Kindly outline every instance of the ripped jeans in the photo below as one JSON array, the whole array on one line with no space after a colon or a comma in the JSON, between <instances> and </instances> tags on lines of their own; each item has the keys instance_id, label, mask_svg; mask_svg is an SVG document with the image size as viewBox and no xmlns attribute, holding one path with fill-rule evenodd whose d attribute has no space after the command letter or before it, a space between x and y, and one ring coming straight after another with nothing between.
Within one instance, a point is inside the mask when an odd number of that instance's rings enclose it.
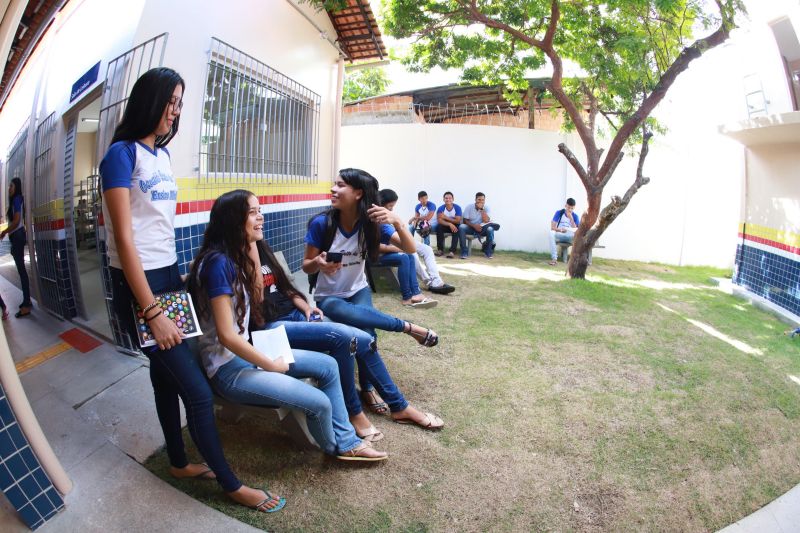
<instances>
[{"instance_id":1,"label":"ripped jeans","mask_svg":"<svg viewBox=\"0 0 800 533\"><path fill-rule=\"evenodd\" d=\"M373 337L361 330L347 325L329 321L307 322L305 315L298 310L294 311L266 325L264 329L271 329L281 325L285 327L291 348L328 352L338 363L345 404L349 415L353 416L362 412L362 407L356 387L355 378L355 363L359 362L359 377L363 384L367 382L373 384L392 412L401 411L407 407L408 403L393 381L379 353L375 348Z\"/></svg>"}]
</instances>

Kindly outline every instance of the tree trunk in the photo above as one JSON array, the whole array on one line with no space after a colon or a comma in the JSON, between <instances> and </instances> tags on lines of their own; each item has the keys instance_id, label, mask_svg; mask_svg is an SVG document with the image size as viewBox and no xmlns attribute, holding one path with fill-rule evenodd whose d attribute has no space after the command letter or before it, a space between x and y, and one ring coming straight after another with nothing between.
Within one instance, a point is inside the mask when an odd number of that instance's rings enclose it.
<instances>
[{"instance_id":1,"label":"tree trunk","mask_svg":"<svg viewBox=\"0 0 800 533\"><path fill-rule=\"evenodd\" d=\"M584 279L589 263L589 254L596 243L599 236L593 227L599 216L602 199L602 190L587 191L588 207L581 220L572 245L572 251L568 265L568 272L571 278L577 278Z\"/></svg>"}]
</instances>

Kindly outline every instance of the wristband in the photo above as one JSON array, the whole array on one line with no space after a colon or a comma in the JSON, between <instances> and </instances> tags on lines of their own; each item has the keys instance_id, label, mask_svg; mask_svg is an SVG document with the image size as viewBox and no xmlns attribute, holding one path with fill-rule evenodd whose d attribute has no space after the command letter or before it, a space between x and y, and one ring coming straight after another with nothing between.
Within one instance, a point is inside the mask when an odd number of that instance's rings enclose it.
<instances>
[{"instance_id":1,"label":"wristband","mask_svg":"<svg viewBox=\"0 0 800 533\"><path fill-rule=\"evenodd\" d=\"M148 318L149 317L144 317L144 319L146 323L150 323L153 320L159 316L163 314L163 310L159 309L159 312L156 314Z\"/></svg>"}]
</instances>

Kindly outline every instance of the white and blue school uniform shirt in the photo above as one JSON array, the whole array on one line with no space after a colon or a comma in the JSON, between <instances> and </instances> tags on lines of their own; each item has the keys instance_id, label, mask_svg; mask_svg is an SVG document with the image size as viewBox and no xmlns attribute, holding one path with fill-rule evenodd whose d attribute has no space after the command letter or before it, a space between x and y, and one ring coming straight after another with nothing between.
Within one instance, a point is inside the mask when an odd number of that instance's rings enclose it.
<instances>
[{"instance_id":1,"label":"white and blue school uniform shirt","mask_svg":"<svg viewBox=\"0 0 800 533\"><path fill-rule=\"evenodd\" d=\"M174 223L177 201L177 185L172 173L168 151L164 148L151 149L138 141L118 141L110 147L100 165L101 182L103 191L118 187L127 187L130 191L130 204L133 241L145 271L169 266L177 262L174 228ZM112 221L107 210L107 202L103 202L103 213L106 230L107 253L111 267L122 268L115 241Z\"/></svg>"},{"instance_id":2,"label":"white and blue school uniform shirt","mask_svg":"<svg viewBox=\"0 0 800 533\"><path fill-rule=\"evenodd\" d=\"M433 212L437 209L434 203L429 200L425 205L418 203L415 208L415 211L420 218L423 219L431 212Z\"/></svg>"},{"instance_id":3,"label":"white and blue school uniform shirt","mask_svg":"<svg viewBox=\"0 0 800 533\"><path fill-rule=\"evenodd\" d=\"M225 347L219 339L214 318L210 308L210 300L221 295L231 295L231 311L235 330L245 341L249 341L250 336L248 331L250 311L249 296L245 289L244 294L246 311L243 319L244 331L240 332L236 317L237 298L233 287L236 276L236 268L232 260L224 254L216 254L205 258L199 269L199 278L205 293L197 296L201 298L208 298L208 312L203 316L197 317L204 334L198 337L198 350L206 373L209 378L213 377L221 366L233 359L236 355Z\"/></svg>"},{"instance_id":4,"label":"white and blue school uniform shirt","mask_svg":"<svg viewBox=\"0 0 800 533\"><path fill-rule=\"evenodd\" d=\"M21 230L23 230L24 226L23 211L24 199L22 195L18 193L13 199L11 203L12 214L11 219L6 222L10 224L13 220L14 215L19 214L19 223L15 229L8 233L9 236L14 234Z\"/></svg>"},{"instance_id":5,"label":"white and blue school uniform shirt","mask_svg":"<svg viewBox=\"0 0 800 533\"><path fill-rule=\"evenodd\" d=\"M572 224L570 223L569 216L566 215L566 209L556 211L552 220L552 221L557 223L557 228L562 228L569 229L573 228ZM576 228L579 224L579 217L573 210L572 214L572 218Z\"/></svg>"},{"instance_id":6,"label":"white and blue school uniform shirt","mask_svg":"<svg viewBox=\"0 0 800 533\"><path fill-rule=\"evenodd\" d=\"M326 215L317 215L310 223L305 238L306 243L323 251L336 252L342 253L342 268L332 275L319 272L314 293L316 299L332 296L342 298L348 298L369 285L364 271L364 261L358 235L362 223L358 222L351 233L346 233L341 227L337 225L335 236L329 250L323 250L324 237L327 224ZM394 226L387 224L382 224L380 230L380 240L382 244L389 244L391 236L395 233Z\"/></svg>"},{"instance_id":7,"label":"white and blue school uniform shirt","mask_svg":"<svg viewBox=\"0 0 800 533\"><path fill-rule=\"evenodd\" d=\"M437 210L437 216L442 213L449 218L453 218L457 217L462 216L462 210L459 205L454 203L452 209L447 209L445 204L441 205Z\"/></svg>"}]
</instances>

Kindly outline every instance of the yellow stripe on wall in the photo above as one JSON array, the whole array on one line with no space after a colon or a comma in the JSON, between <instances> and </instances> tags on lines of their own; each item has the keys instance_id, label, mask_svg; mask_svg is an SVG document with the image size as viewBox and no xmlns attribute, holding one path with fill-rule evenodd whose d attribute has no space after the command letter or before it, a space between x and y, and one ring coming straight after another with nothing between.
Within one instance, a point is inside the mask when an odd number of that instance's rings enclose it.
<instances>
[{"instance_id":1,"label":"yellow stripe on wall","mask_svg":"<svg viewBox=\"0 0 800 533\"><path fill-rule=\"evenodd\" d=\"M212 200L227 192L238 189L246 189L259 196L306 194L325 194L330 192L331 181L321 180L316 183L287 183L280 181L285 178L266 179L262 177L240 178L212 178L182 177L176 180L178 187L178 203L184 202Z\"/></svg>"},{"instance_id":2,"label":"yellow stripe on wall","mask_svg":"<svg viewBox=\"0 0 800 533\"><path fill-rule=\"evenodd\" d=\"M785 230L781 230L755 224L746 223L746 234L780 243L788 246L797 248L800 247L800 234ZM739 223L739 233L745 233L745 223Z\"/></svg>"}]
</instances>

